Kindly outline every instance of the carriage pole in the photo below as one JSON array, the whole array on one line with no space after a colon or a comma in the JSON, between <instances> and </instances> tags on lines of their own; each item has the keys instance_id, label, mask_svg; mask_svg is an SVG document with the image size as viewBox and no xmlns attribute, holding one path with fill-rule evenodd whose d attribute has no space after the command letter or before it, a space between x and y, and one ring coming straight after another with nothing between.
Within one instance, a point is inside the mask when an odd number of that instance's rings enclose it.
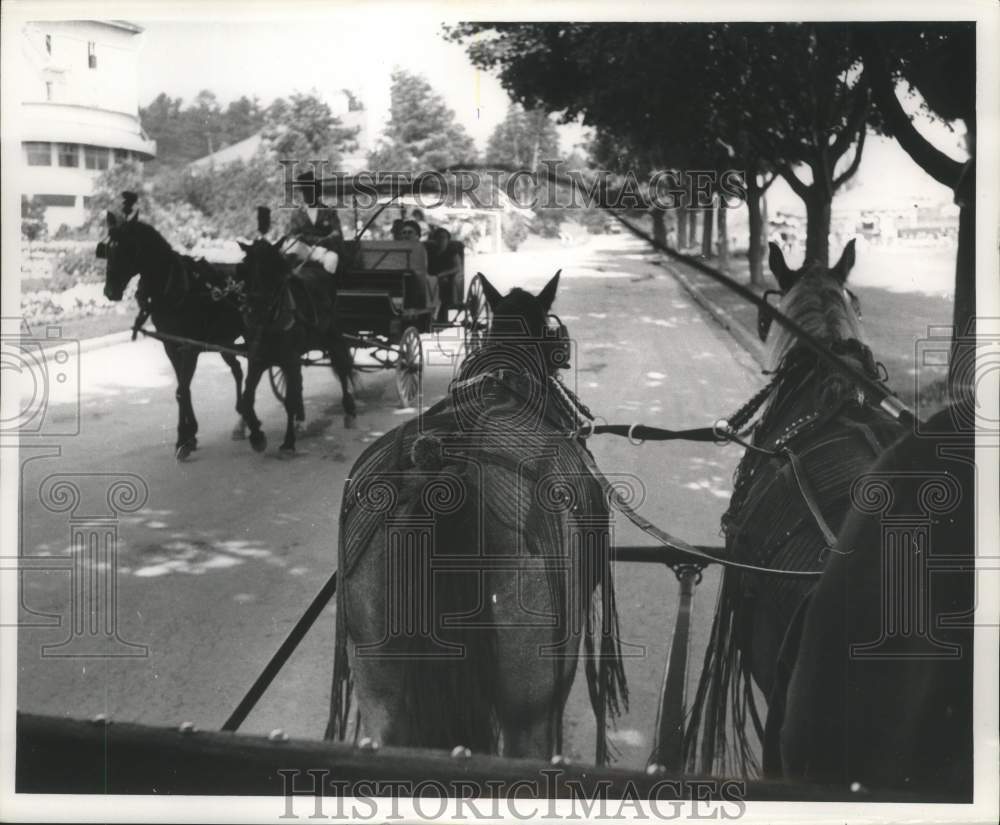
<instances>
[{"instance_id":1,"label":"carriage pole","mask_svg":"<svg viewBox=\"0 0 1000 825\"><path fill-rule=\"evenodd\" d=\"M656 742L650 762L664 767L669 771L678 771L682 769L685 711L684 698L689 645L691 610L695 585L701 580L703 565L695 563L677 563L670 566L677 577L680 585L680 598L672 642L664 673L659 706Z\"/></svg>"}]
</instances>

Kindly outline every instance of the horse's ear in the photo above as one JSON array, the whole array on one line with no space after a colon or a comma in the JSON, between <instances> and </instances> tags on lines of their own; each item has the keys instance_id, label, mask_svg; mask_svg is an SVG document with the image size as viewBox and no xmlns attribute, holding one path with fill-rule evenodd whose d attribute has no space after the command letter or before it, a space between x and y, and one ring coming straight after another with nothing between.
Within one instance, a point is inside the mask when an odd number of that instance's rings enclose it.
<instances>
[{"instance_id":1,"label":"horse's ear","mask_svg":"<svg viewBox=\"0 0 1000 825\"><path fill-rule=\"evenodd\" d=\"M788 267L783 254L779 246L775 242L770 242L768 263L772 273L775 276L782 291L786 292L793 286L796 279L796 273Z\"/></svg>"},{"instance_id":2,"label":"horse's ear","mask_svg":"<svg viewBox=\"0 0 1000 825\"><path fill-rule=\"evenodd\" d=\"M547 313L554 303L561 273L561 269L559 269L546 285L537 297L542 304L546 313Z\"/></svg>"},{"instance_id":3,"label":"horse's ear","mask_svg":"<svg viewBox=\"0 0 1000 825\"><path fill-rule=\"evenodd\" d=\"M481 272L479 274L481 278L485 297L490 308L495 312L497 306L502 299L502 295L486 278Z\"/></svg>"},{"instance_id":4,"label":"horse's ear","mask_svg":"<svg viewBox=\"0 0 1000 825\"><path fill-rule=\"evenodd\" d=\"M846 246L840 258L830 273L841 283L845 283L856 260L855 239L852 238Z\"/></svg>"},{"instance_id":5,"label":"horse's ear","mask_svg":"<svg viewBox=\"0 0 1000 825\"><path fill-rule=\"evenodd\" d=\"M244 253L244 254L248 254L252 248L252 244L247 244L237 239L237 243Z\"/></svg>"},{"instance_id":6,"label":"horse's ear","mask_svg":"<svg viewBox=\"0 0 1000 825\"><path fill-rule=\"evenodd\" d=\"M114 212L108 209L106 220L107 226L109 230L116 228L118 222L116 216Z\"/></svg>"},{"instance_id":7,"label":"horse's ear","mask_svg":"<svg viewBox=\"0 0 1000 825\"><path fill-rule=\"evenodd\" d=\"M128 222L136 223L138 220L139 211L136 207L131 213L128 218Z\"/></svg>"}]
</instances>

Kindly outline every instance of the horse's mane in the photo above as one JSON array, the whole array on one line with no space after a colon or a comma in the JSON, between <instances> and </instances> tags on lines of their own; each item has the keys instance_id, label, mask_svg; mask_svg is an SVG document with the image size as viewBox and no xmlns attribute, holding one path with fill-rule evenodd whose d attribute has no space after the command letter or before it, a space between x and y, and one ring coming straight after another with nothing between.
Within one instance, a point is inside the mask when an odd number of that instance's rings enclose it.
<instances>
[{"instance_id":1,"label":"horse's mane","mask_svg":"<svg viewBox=\"0 0 1000 825\"><path fill-rule=\"evenodd\" d=\"M794 320L809 333L824 343L830 343L863 338L858 318L848 305L842 284L823 269L817 268L804 274L781 301L779 308L784 314ZM774 371L798 343L797 336L782 326L772 331L772 340L766 356L767 369Z\"/></svg>"}]
</instances>

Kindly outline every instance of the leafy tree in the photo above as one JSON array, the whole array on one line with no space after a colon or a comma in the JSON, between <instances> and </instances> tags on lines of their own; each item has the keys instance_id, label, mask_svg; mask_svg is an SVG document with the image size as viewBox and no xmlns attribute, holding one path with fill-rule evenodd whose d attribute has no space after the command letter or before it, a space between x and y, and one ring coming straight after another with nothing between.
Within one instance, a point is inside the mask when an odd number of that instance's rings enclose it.
<instances>
[{"instance_id":1,"label":"leafy tree","mask_svg":"<svg viewBox=\"0 0 1000 825\"><path fill-rule=\"evenodd\" d=\"M265 124L265 115L256 96L249 98L245 95L231 102L222 114L222 129L221 140L227 145L239 142L257 133Z\"/></svg>"},{"instance_id":2,"label":"leafy tree","mask_svg":"<svg viewBox=\"0 0 1000 825\"><path fill-rule=\"evenodd\" d=\"M489 140L486 153L486 164L519 169L538 170L542 161L559 159L559 141L557 129L547 112L539 109L526 111L516 103L510 106L504 120L494 130ZM563 210L539 206L534 209L536 217L531 227L544 237L553 237L558 235L561 222L564 216ZM516 234L521 234L520 227Z\"/></svg>"},{"instance_id":3,"label":"leafy tree","mask_svg":"<svg viewBox=\"0 0 1000 825\"><path fill-rule=\"evenodd\" d=\"M738 150L749 150L787 178L804 201L810 221L806 252L819 261L827 261L830 207L834 191L857 171L868 109L866 89L851 70L856 58L845 26L830 24L656 24L468 23L450 28L448 36L465 44L475 65L498 71L501 82L513 98L526 105L539 105L606 130L647 156L650 164L661 169L714 169L747 161ZM856 144L854 160L843 169L836 164ZM814 174L811 181L799 179L795 170L804 165ZM718 139L733 149L734 155L720 149ZM607 56L595 62L593 54Z\"/></svg>"},{"instance_id":4,"label":"leafy tree","mask_svg":"<svg viewBox=\"0 0 1000 825\"><path fill-rule=\"evenodd\" d=\"M357 129L346 129L326 103L314 92L292 94L287 101L276 102L268 109L263 136L269 150L281 159L293 159L302 161L321 159L328 161L335 169L345 152L356 148Z\"/></svg>"},{"instance_id":5,"label":"leafy tree","mask_svg":"<svg viewBox=\"0 0 1000 825\"><path fill-rule=\"evenodd\" d=\"M397 68L392 74L390 117L379 146L368 158L373 169L414 172L438 169L474 161L476 154L474 142L462 125L456 122L454 113L424 77Z\"/></svg>"}]
</instances>

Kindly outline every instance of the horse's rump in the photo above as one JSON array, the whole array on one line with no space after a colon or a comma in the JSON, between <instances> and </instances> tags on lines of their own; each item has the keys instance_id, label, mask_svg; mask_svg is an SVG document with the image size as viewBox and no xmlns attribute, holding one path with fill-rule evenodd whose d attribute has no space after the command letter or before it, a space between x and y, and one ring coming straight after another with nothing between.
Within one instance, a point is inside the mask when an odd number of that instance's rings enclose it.
<instances>
[{"instance_id":1,"label":"horse's rump","mask_svg":"<svg viewBox=\"0 0 1000 825\"><path fill-rule=\"evenodd\" d=\"M800 648L788 693L788 704L781 736L783 770L790 776L823 783L859 782L866 787L905 788L930 795L952 794L971 799L973 772L973 611L975 607L975 489L972 434L954 432L954 407L927 423L929 432L946 432L945 438L910 435L893 446L869 471L858 493L860 507L849 515L839 536L848 554L831 558L806 611ZM916 567L949 558L969 563L941 571L921 571Z\"/></svg>"},{"instance_id":2,"label":"horse's rump","mask_svg":"<svg viewBox=\"0 0 1000 825\"><path fill-rule=\"evenodd\" d=\"M371 444L354 465L342 502L338 567L342 589L367 553L399 553L402 545L420 546L419 534L429 536L420 561L397 569L404 575L427 576L428 563L433 572L431 632L402 634L391 643L412 656L414 664L408 671L424 744L461 742L477 749L491 749L496 741L497 634L507 632L495 625L496 609L482 583L526 574L529 565L542 566L551 614L537 616L549 632L562 622L574 657L581 633L588 639L588 652L601 631L601 675L590 662L587 669L590 692L614 710L625 689L617 638L610 564L608 509L601 490L582 457L582 447L552 421L541 419L530 429L512 430L490 414L478 417L476 430L469 429L468 407L460 408L451 397ZM348 624L346 598L338 598L333 710L327 736L343 735L351 698L346 649ZM442 643L463 645L469 654L452 668L426 656ZM540 653L558 671L562 657L557 644ZM603 626L597 627L593 593L602 585ZM491 399L501 402L513 400L497 382ZM445 566L460 559L464 572L444 572ZM605 688L598 691L597 678L606 679ZM412 608L422 594L410 594ZM389 580L394 591L405 585Z\"/></svg>"}]
</instances>

